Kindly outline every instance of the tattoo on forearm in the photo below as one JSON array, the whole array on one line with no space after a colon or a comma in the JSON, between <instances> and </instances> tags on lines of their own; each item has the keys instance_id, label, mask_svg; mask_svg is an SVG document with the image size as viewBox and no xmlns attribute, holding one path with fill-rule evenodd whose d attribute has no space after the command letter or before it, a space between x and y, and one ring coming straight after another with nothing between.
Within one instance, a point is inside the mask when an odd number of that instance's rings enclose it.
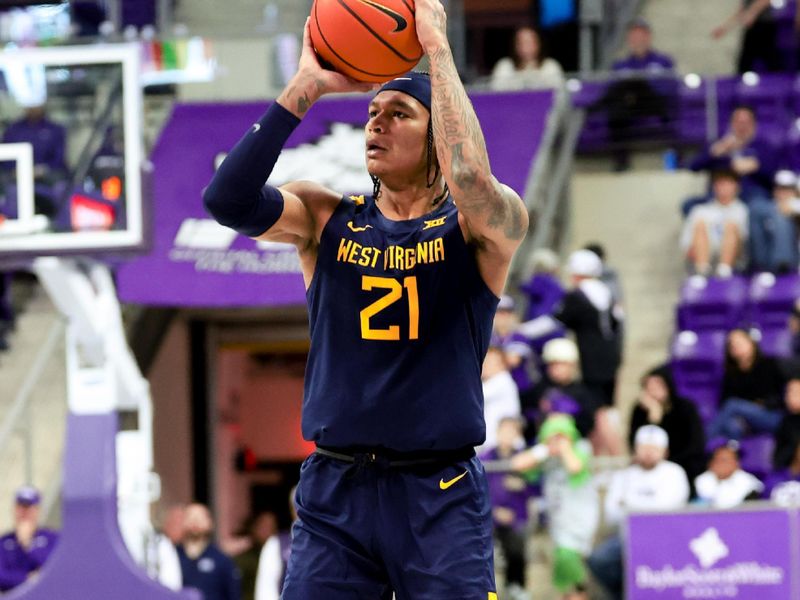
<instances>
[{"instance_id":1,"label":"tattoo on forearm","mask_svg":"<svg viewBox=\"0 0 800 600\"><path fill-rule=\"evenodd\" d=\"M517 199L509 199L502 191L501 187L492 177L484 138L474 109L462 85L449 48L442 48L430 54L434 102L433 119L434 137L439 158L445 173L450 173L451 183L465 193L459 202L459 207L467 217L483 219L486 225L495 229L501 229L506 237L513 240L522 239L526 232L521 208Z\"/></svg>"},{"instance_id":2,"label":"tattoo on forearm","mask_svg":"<svg viewBox=\"0 0 800 600\"><path fill-rule=\"evenodd\" d=\"M307 92L304 92L302 96L297 100L297 111L302 114L306 113L310 107L312 103Z\"/></svg>"}]
</instances>

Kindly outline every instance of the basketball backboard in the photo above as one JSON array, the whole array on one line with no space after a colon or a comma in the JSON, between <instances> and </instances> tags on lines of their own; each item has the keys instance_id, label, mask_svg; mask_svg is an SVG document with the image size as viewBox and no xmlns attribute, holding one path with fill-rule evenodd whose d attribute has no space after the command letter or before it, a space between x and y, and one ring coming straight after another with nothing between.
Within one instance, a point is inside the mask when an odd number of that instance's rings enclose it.
<instances>
[{"instance_id":1,"label":"basketball backboard","mask_svg":"<svg viewBox=\"0 0 800 600\"><path fill-rule=\"evenodd\" d=\"M134 250L145 245L142 211L142 109L139 65L140 47L132 44L99 44L90 46L69 46L16 49L7 47L0 54L0 182L0 261L37 255L96 254Z\"/></svg>"}]
</instances>

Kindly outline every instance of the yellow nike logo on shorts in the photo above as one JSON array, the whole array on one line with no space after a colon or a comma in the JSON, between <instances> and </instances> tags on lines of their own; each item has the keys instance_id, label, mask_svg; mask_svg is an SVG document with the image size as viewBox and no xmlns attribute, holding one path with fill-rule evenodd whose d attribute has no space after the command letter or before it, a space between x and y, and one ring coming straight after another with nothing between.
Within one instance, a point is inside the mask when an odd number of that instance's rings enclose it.
<instances>
[{"instance_id":1,"label":"yellow nike logo on shorts","mask_svg":"<svg viewBox=\"0 0 800 600\"><path fill-rule=\"evenodd\" d=\"M496 593L490 592L488 594L488 600L498 600L498 597Z\"/></svg>"},{"instance_id":2,"label":"yellow nike logo on shorts","mask_svg":"<svg viewBox=\"0 0 800 600\"><path fill-rule=\"evenodd\" d=\"M468 474L468 471L465 472L458 476L446 482L442 479L440 479L439 486L441 490L446 490L452 486Z\"/></svg>"}]
</instances>

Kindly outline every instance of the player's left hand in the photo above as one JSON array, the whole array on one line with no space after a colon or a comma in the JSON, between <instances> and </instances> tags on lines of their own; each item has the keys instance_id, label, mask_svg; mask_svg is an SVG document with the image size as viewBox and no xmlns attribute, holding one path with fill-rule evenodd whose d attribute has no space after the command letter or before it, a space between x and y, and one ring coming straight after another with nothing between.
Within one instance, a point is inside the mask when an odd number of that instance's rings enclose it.
<instances>
[{"instance_id":1,"label":"player's left hand","mask_svg":"<svg viewBox=\"0 0 800 600\"><path fill-rule=\"evenodd\" d=\"M447 46L447 30L446 26L447 20L445 11L443 6L439 0L416 0L415 5L415 16L417 37L424 51L427 53L432 49L443 44Z\"/></svg>"}]
</instances>

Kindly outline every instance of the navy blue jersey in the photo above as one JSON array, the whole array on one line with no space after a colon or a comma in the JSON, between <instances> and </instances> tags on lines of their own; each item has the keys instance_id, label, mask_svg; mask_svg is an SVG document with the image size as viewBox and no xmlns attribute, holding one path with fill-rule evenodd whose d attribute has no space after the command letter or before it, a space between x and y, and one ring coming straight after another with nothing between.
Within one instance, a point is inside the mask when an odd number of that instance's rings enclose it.
<instances>
[{"instance_id":1,"label":"navy blue jersey","mask_svg":"<svg viewBox=\"0 0 800 600\"><path fill-rule=\"evenodd\" d=\"M473 248L466 244L459 224L456 206L449 198L431 213L413 220L393 221L383 217L372 197L343 198L321 235L314 277L308 290L311 344L306 375L302 430L305 438L325 447L361 446L386 448L397 451L450 450L483 443L485 436L480 370L489 343L497 299L479 275Z\"/></svg>"}]
</instances>

